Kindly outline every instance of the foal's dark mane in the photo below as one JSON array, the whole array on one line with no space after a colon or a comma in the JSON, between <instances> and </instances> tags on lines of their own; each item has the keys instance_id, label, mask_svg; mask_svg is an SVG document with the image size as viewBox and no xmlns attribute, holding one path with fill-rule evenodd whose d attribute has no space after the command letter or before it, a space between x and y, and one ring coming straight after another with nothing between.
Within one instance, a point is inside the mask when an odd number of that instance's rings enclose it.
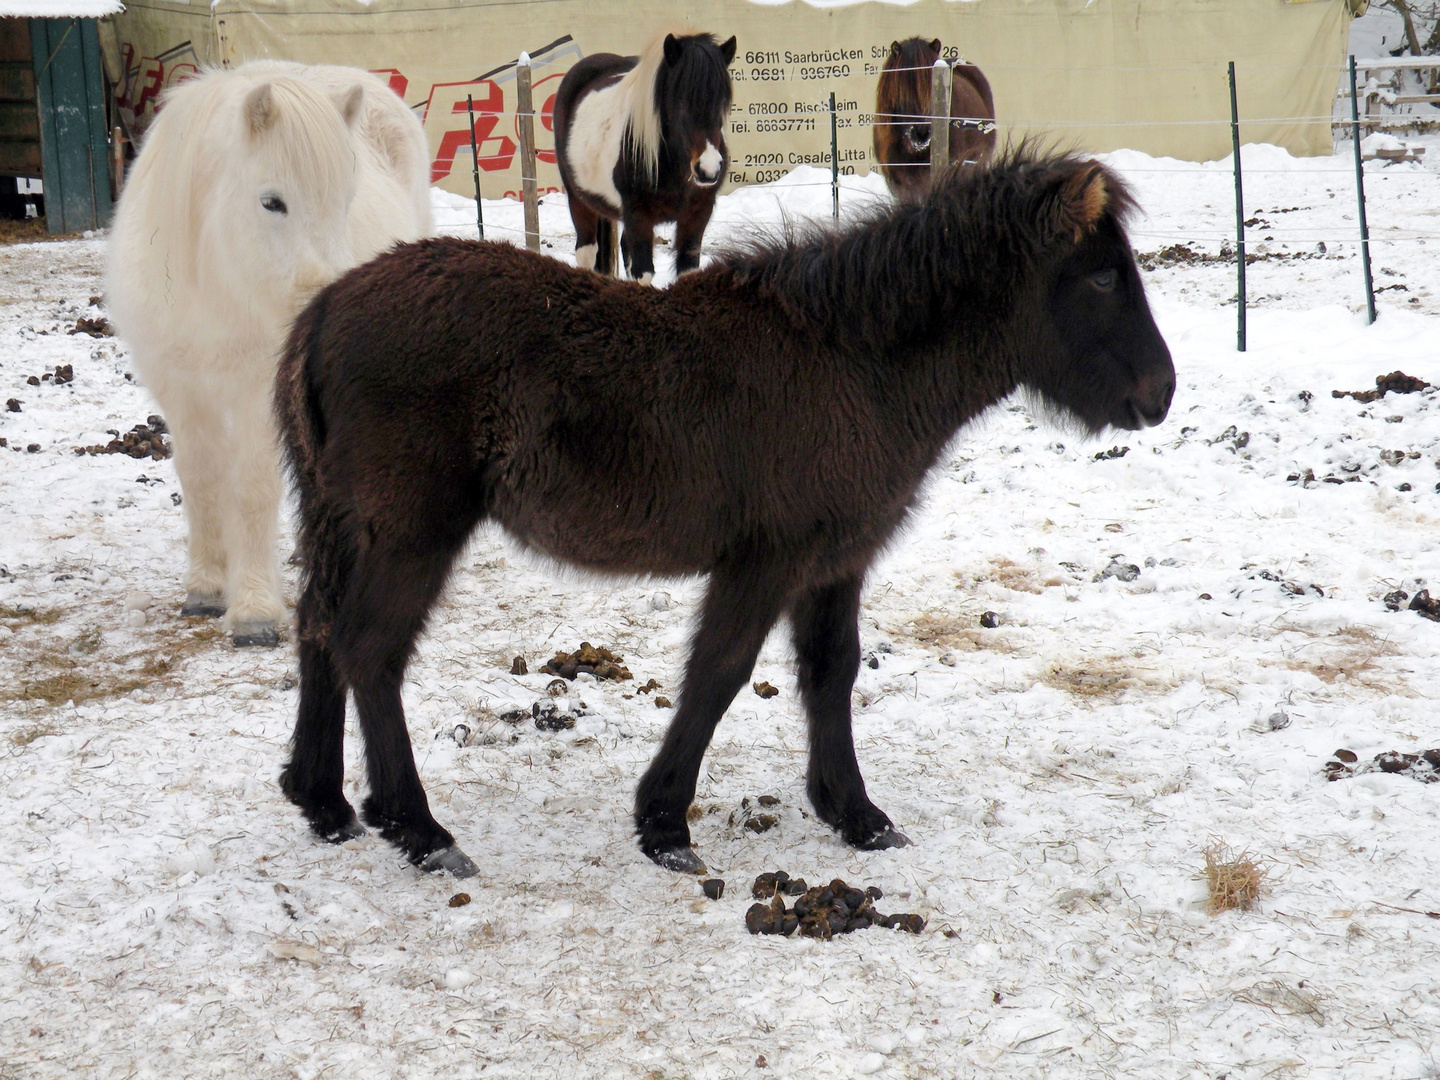
<instances>
[{"instance_id":1,"label":"foal's dark mane","mask_svg":"<svg viewBox=\"0 0 1440 1080\"><path fill-rule=\"evenodd\" d=\"M759 235L720 251L706 273L730 276L736 286L753 288L781 305L788 317L832 339L841 335L874 347L895 345L897 334L920 343L937 322L981 312L994 298L1009 298L1014 275L1031 266L1050 240L1052 225L1036 205L1054 196L1065 181L1092 161L1080 155L1049 156L1022 142L983 169L951 167L935 183L924 203L895 205L881 204L839 230L819 222L790 228L779 237ZM1137 206L1127 187L1113 173L1105 172L1104 183L1108 199L1105 215L1121 232Z\"/></svg>"}]
</instances>

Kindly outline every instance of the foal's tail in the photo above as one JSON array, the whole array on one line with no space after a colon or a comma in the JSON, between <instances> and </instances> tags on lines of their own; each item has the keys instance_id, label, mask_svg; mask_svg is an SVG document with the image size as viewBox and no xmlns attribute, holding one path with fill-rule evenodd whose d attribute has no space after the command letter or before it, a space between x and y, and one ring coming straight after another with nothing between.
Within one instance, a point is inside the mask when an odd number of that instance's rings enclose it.
<instances>
[{"instance_id":1,"label":"foal's tail","mask_svg":"<svg viewBox=\"0 0 1440 1080\"><path fill-rule=\"evenodd\" d=\"M326 495L321 466L328 431L321 401L322 352L329 290L322 290L293 323L278 366L274 404L285 453L286 464L298 492L297 560L301 564L303 577L301 597L297 609L299 640L324 645L353 560L353 549L347 540L348 531L336 507Z\"/></svg>"}]
</instances>

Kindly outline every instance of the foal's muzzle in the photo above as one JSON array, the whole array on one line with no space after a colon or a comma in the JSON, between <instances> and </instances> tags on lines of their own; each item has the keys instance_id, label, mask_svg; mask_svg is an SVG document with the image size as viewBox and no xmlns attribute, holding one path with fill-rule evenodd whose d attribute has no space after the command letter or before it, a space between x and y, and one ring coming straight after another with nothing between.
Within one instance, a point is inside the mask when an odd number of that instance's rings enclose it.
<instances>
[{"instance_id":1,"label":"foal's muzzle","mask_svg":"<svg viewBox=\"0 0 1440 1080\"><path fill-rule=\"evenodd\" d=\"M1135 389L1125 403L1132 422L1129 426L1134 430L1157 425L1165 419L1172 401L1175 388L1175 375L1172 366L1141 374L1137 380Z\"/></svg>"}]
</instances>

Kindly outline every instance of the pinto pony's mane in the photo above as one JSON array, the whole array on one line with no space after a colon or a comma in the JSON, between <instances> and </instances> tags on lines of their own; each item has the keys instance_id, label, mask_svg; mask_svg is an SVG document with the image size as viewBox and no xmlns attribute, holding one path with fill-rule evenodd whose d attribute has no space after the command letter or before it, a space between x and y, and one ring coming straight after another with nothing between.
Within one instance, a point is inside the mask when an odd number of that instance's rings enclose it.
<instances>
[{"instance_id":1,"label":"pinto pony's mane","mask_svg":"<svg viewBox=\"0 0 1440 1080\"><path fill-rule=\"evenodd\" d=\"M656 34L643 50L635 67L623 76L616 88L621 109L628 116L624 139L624 152L648 185L657 180L664 137L661 99L662 91L675 100L687 102L705 118L718 111L723 122L729 94L729 79L723 63L714 63L707 49L684 49L676 66L662 77L665 60L665 41L672 35L680 41L694 41L719 49L713 35L676 27Z\"/></svg>"},{"instance_id":2,"label":"pinto pony's mane","mask_svg":"<svg viewBox=\"0 0 1440 1080\"><path fill-rule=\"evenodd\" d=\"M273 121L262 134L264 163L301 181L308 190L325 190L354 170L354 152L336 106L323 93L293 77L268 74L262 78L205 78L194 86L191 79L165 91L157 120L151 127L132 179L146 178L144 206L133 206L163 239L169 277L190 279L198 268L207 212L216 209L212 200L245 157L236 148L253 137L247 129L245 97L264 82L270 84Z\"/></svg>"},{"instance_id":3,"label":"pinto pony's mane","mask_svg":"<svg viewBox=\"0 0 1440 1080\"><path fill-rule=\"evenodd\" d=\"M789 317L829 335L837 333L872 344L893 340L900 327L956 317L958 309L985 304L987 296L1002 295L1017 267L1031 264L1042 249L1058 242L1076 243L1107 218L1122 230L1137 206L1125 183L1099 163L1078 154L1049 156L1022 142L983 169L951 167L938 178L923 203L880 207L839 230L821 223L787 228L781 236L760 236L719 252L705 274L729 275L737 287L755 288L778 301ZM857 323L852 313L869 312L868 320ZM973 287L956 289L962 279Z\"/></svg>"}]
</instances>

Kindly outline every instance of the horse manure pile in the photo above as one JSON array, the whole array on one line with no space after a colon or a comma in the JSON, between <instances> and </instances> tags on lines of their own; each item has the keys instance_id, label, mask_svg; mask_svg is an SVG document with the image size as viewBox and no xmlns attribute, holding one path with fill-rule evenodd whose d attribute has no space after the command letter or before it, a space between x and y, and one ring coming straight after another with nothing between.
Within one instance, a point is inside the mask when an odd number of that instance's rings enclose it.
<instances>
[{"instance_id":1,"label":"horse manure pile","mask_svg":"<svg viewBox=\"0 0 1440 1080\"><path fill-rule=\"evenodd\" d=\"M1385 595L1383 599L1386 609L1398 612L1405 600L1409 599L1408 610L1414 611L1422 617L1434 621L1440 622L1440 600L1431 597L1428 589L1421 589L1412 598L1405 590L1397 590Z\"/></svg>"},{"instance_id":2,"label":"horse manure pile","mask_svg":"<svg viewBox=\"0 0 1440 1080\"><path fill-rule=\"evenodd\" d=\"M115 333L105 317L93 318L80 317L73 328L66 332L71 335L85 334L94 338L111 337Z\"/></svg>"},{"instance_id":3,"label":"horse manure pile","mask_svg":"<svg viewBox=\"0 0 1440 1080\"><path fill-rule=\"evenodd\" d=\"M26 378L27 385L34 387L40 387L44 382L53 381L54 385L66 385L74 380L73 365L68 364L54 368L53 372L38 377L33 375Z\"/></svg>"},{"instance_id":4,"label":"horse manure pile","mask_svg":"<svg viewBox=\"0 0 1440 1080\"><path fill-rule=\"evenodd\" d=\"M885 915L875 909L874 902L884 897L882 891L874 885L861 891L838 878L825 885L807 888L804 879L792 879L784 870L759 874L752 886L752 896L759 901L748 909L745 919L750 934L790 936L798 931L801 936L827 939L873 926L919 934L924 929L925 919L914 913ZM785 905L785 896L795 897L792 908Z\"/></svg>"},{"instance_id":5,"label":"horse manure pile","mask_svg":"<svg viewBox=\"0 0 1440 1080\"><path fill-rule=\"evenodd\" d=\"M168 429L162 417L150 414L146 424L138 424L122 436L116 429L108 432L115 437L106 444L75 448L76 455L122 454L138 459L149 458L156 461L172 457L172 449L167 439Z\"/></svg>"},{"instance_id":6,"label":"horse manure pile","mask_svg":"<svg viewBox=\"0 0 1440 1080\"><path fill-rule=\"evenodd\" d=\"M555 675L572 681L581 673L587 673L597 678L617 681L632 679L632 674L623 664L624 657L615 654L603 646L596 648L588 642L583 642L574 653L559 652L548 662L539 669L541 673Z\"/></svg>"},{"instance_id":7,"label":"horse manure pile","mask_svg":"<svg viewBox=\"0 0 1440 1080\"><path fill-rule=\"evenodd\" d=\"M1332 391L1332 397L1338 399L1348 396L1361 403L1370 403L1383 398L1387 392L1406 394L1419 392L1430 388L1431 384L1423 380L1397 370L1386 375L1375 377L1376 389L1357 391Z\"/></svg>"},{"instance_id":8,"label":"horse manure pile","mask_svg":"<svg viewBox=\"0 0 1440 1080\"><path fill-rule=\"evenodd\" d=\"M511 709L499 714L499 719L509 724L519 724L528 718L532 719L536 728L542 731L557 732L574 728L578 717L589 715L590 710L584 701L578 701L570 705L553 701L537 701L529 709L519 708Z\"/></svg>"},{"instance_id":9,"label":"horse manure pile","mask_svg":"<svg viewBox=\"0 0 1440 1080\"><path fill-rule=\"evenodd\" d=\"M752 809L752 803L749 796L742 798L741 811L742 824L745 829L757 834L768 831L779 823L779 818L776 814L761 812ZM755 801L761 809L774 808L780 804L780 799L773 795L760 795ZM729 817L729 824L732 828L736 822L736 816L733 812Z\"/></svg>"},{"instance_id":10,"label":"horse manure pile","mask_svg":"<svg viewBox=\"0 0 1440 1080\"><path fill-rule=\"evenodd\" d=\"M1328 781L1334 781L1365 773L1380 772L1402 775L1423 783L1440 783L1440 748L1427 750L1417 754L1388 751L1377 754L1370 761L1360 762L1357 753L1343 748L1336 751L1331 760L1326 762L1324 769Z\"/></svg>"}]
</instances>

